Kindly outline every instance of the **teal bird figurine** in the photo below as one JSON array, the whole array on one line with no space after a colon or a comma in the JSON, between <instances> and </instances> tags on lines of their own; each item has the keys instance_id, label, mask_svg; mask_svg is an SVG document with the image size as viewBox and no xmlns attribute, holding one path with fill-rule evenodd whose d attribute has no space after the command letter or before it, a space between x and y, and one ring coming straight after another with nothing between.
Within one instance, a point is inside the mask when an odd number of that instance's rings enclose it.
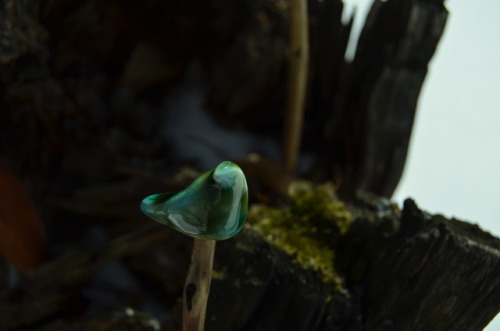
<instances>
[{"instance_id":1,"label":"teal bird figurine","mask_svg":"<svg viewBox=\"0 0 500 331\"><path fill-rule=\"evenodd\" d=\"M154 194L147 197L141 202L141 209L147 216L160 223L175 229L194 238L193 250L183 293L183 331L203 331L206 311L206 306L209 294L215 247L215 240L227 239L239 233L243 228L248 210L248 190L245 175L238 165L228 161L224 161L215 168L202 174L189 186L181 192L174 194Z\"/></svg>"},{"instance_id":2,"label":"teal bird figurine","mask_svg":"<svg viewBox=\"0 0 500 331\"><path fill-rule=\"evenodd\" d=\"M142 200L141 207L144 214L158 222L173 228L185 234L199 239L218 240L227 239L239 233L242 229L246 219L248 208L248 189L244 173L238 165L228 161L220 163L216 168L204 173L183 191L173 195L165 193L151 195Z\"/></svg>"}]
</instances>

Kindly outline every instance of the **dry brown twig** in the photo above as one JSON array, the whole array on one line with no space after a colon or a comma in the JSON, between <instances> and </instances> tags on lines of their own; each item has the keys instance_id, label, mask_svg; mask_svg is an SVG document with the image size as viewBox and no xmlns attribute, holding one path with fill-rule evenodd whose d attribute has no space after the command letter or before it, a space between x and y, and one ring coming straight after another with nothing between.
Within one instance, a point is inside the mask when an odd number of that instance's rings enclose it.
<instances>
[{"instance_id":1,"label":"dry brown twig","mask_svg":"<svg viewBox=\"0 0 500 331\"><path fill-rule=\"evenodd\" d=\"M309 55L307 0L290 0L290 56L289 63L290 67L288 95L286 114L284 149L284 166L286 171L290 174L294 173L300 145L307 82Z\"/></svg>"},{"instance_id":2,"label":"dry brown twig","mask_svg":"<svg viewBox=\"0 0 500 331\"><path fill-rule=\"evenodd\" d=\"M206 313L206 309L211 283L211 278L216 240L204 240L195 238L194 241L191 263L188 272L183 293L183 331L203 331Z\"/></svg>"}]
</instances>

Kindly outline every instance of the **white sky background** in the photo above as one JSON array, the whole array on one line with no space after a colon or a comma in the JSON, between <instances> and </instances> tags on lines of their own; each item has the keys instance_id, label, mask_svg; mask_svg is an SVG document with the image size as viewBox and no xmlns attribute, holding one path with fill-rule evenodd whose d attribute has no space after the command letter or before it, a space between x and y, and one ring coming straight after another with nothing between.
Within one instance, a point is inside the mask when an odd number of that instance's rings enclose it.
<instances>
[{"instance_id":1,"label":"white sky background","mask_svg":"<svg viewBox=\"0 0 500 331\"><path fill-rule=\"evenodd\" d=\"M413 197L422 209L478 224L484 229L500 237L500 0L446 0L446 5L450 13L445 31L431 64L420 96L415 124L411 140L409 153L403 177L395 193L394 200L401 204L406 197ZM350 10L354 3L359 14L355 26L360 27L372 0L344 0ZM500 314L485 330L500 331Z\"/></svg>"},{"instance_id":2,"label":"white sky background","mask_svg":"<svg viewBox=\"0 0 500 331\"><path fill-rule=\"evenodd\" d=\"M415 129L412 138L409 157L403 178L396 192L395 199L401 201L407 196L413 196L422 208L473 222L500 237L500 0L451 0L446 3L450 14L444 37L430 66L430 71L424 86L418 108Z\"/></svg>"}]
</instances>

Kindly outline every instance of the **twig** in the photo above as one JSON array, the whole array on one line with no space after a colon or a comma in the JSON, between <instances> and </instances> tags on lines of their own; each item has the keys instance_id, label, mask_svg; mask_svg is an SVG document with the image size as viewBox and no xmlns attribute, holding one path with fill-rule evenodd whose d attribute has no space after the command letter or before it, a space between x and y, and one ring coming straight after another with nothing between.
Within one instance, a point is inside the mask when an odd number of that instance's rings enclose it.
<instances>
[{"instance_id":1,"label":"twig","mask_svg":"<svg viewBox=\"0 0 500 331\"><path fill-rule=\"evenodd\" d=\"M298 153L300 146L304 107L306 90L309 55L307 0L290 0L290 61L289 59L290 71L289 84L287 105L285 129L284 167L289 174L293 174L295 170Z\"/></svg>"},{"instance_id":2,"label":"twig","mask_svg":"<svg viewBox=\"0 0 500 331\"><path fill-rule=\"evenodd\" d=\"M192 256L184 288L183 297L183 331L203 331L206 312L206 308L210 289L211 279L216 240L195 239L194 240Z\"/></svg>"}]
</instances>

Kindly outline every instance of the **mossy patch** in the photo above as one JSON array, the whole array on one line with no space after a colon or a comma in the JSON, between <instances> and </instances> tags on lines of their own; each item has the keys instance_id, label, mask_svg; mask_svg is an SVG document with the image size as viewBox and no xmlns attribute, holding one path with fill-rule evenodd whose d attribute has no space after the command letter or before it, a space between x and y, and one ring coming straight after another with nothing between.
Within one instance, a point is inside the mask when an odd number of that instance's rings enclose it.
<instances>
[{"instance_id":1,"label":"mossy patch","mask_svg":"<svg viewBox=\"0 0 500 331\"><path fill-rule=\"evenodd\" d=\"M329 183L316 185L303 181L297 181L290 186L289 193L290 201L289 205L282 208L275 208L263 205L253 205L249 211L247 226L257 232L277 247L296 258L297 262L305 268L312 269L320 273L325 281L339 287L340 282L334 267L335 250L340 238L346 231L352 219L344 204L336 198L334 186Z\"/></svg>"}]
</instances>

